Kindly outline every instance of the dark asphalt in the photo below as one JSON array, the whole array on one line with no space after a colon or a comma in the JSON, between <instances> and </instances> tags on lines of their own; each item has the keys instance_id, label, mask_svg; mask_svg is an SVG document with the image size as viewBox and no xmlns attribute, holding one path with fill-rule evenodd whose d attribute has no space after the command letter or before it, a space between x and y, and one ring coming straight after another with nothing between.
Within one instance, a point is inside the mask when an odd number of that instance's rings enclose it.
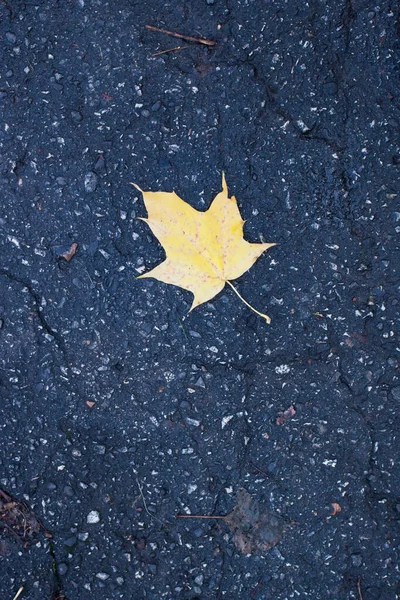
<instances>
[{"instance_id":1,"label":"dark asphalt","mask_svg":"<svg viewBox=\"0 0 400 600\"><path fill-rule=\"evenodd\" d=\"M0 599L12 600L22 585L20 600L139 600L288 600L395 600L400 597L400 439L399 308L400 158L399 5L391 0L370 1L143 0L0 0L1 79L0 176L0 488L29 507L53 535L52 540L39 531L27 548L8 531L0 531ZM192 295L178 288L136 276L163 260L163 249L138 217L146 215L141 195L131 186L176 192L197 209L205 209L221 187L221 171L238 200L249 242L279 242L235 283L248 301L273 318L270 327L240 303L230 288L188 315ZM225 523L216 520L176 519L177 514L226 515L233 510L240 487L284 520L282 541L261 556L240 554ZM215 48L184 41L145 29L147 24L217 41ZM75 242L79 247L69 263L60 257ZM286 422L281 413L294 406ZM151 56L179 45L182 49Z\"/></svg>"}]
</instances>

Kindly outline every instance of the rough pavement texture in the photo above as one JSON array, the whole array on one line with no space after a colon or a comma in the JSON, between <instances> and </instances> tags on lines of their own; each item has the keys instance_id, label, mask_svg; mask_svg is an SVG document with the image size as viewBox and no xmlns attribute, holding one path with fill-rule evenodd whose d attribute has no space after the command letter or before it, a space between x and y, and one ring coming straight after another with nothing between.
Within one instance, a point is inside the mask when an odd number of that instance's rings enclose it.
<instances>
[{"instance_id":1,"label":"rough pavement texture","mask_svg":"<svg viewBox=\"0 0 400 600\"><path fill-rule=\"evenodd\" d=\"M1 0L1 69L0 360L1 488L30 507L54 535L53 542L41 535L25 550L9 535L0 558L0 598L8 600L24 585L22 600L56 599L62 591L69 600L164 599L314 599L394 600L399 597L400 374L398 341L400 196L399 5L389 0L376 4L365 0L310 1L202 0L193 1ZM138 216L146 216L142 200L131 181L146 189L174 190L199 210L206 207L220 188L222 170L246 220L247 240L280 242L236 283L244 297L273 318L270 328L244 306L228 287L215 300L186 315L192 296L176 287L134 277L162 261L163 250ZM263 556L245 556L237 552L228 529L217 520L175 519L178 513L225 515L233 509L240 486L283 516L287 528L280 543ZM217 40L215 49L146 30L146 24ZM80 247L69 263L58 258L75 241ZM278 426L278 414L293 405L297 414ZM179 45L181 50L151 56Z\"/></svg>"}]
</instances>

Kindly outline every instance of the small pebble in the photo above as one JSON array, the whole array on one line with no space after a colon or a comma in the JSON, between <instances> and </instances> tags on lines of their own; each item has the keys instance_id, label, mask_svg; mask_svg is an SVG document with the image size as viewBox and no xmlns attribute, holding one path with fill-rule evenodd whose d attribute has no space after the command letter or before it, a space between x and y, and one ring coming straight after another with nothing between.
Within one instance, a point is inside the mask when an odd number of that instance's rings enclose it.
<instances>
[{"instance_id":1,"label":"small pebble","mask_svg":"<svg viewBox=\"0 0 400 600\"><path fill-rule=\"evenodd\" d=\"M400 386L398 386L393 388L392 387L391 393L392 397L396 400L400 400Z\"/></svg>"},{"instance_id":2,"label":"small pebble","mask_svg":"<svg viewBox=\"0 0 400 600\"><path fill-rule=\"evenodd\" d=\"M84 183L85 189L87 193L92 193L96 190L97 186L98 177L97 176L94 172L90 171L85 176Z\"/></svg>"},{"instance_id":3,"label":"small pebble","mask_svg":"<svg viewBox=\"0 0 400 600\"><path fill-rule=\"evenodd\" d=\"M65 495L69 497L70 497L74 496L74 492L71 486L65 485L63 489Z\"/></svg>"},{"instance_id":4,"label":"small pebble","mask_svg":"<svg viewBox=\"0 0 400 600\"><path fill-rule=\"evenodd\" d=\"M109 578L109 574L102 572L100 572L96 574L96 578L100 579L101 581L105 581Z\"/></svg>"},{"instance_id":5,"label":"small pebble","mask_svg":"<svg viewBox=\"0 0 400 600\"><path fill-rule=\"evenodd\" d=\"M362 563L362 559L361 555L357 554L353 554L351 557L353 566L360 567Z\"/></svg>"},{"instance_id":6,"label":"small pebble","mask_svg":"<svg viewBox=\"0 0 400 600\"><path fill-rule=\"evenodd\" d=\"M74 122L77 123L81 122L83 119L82 115L79 111L75 110L72 110L70 114L71 114L71 117Z\"/></svg>"},{"instance_id":7,"label":"small pebble","mask_svg":"<svg viewBox=\"0 0 400 600\"><path fill-rule=\"evenodd\" d=\"M100 155L95 164L94 169L97 173L101 173L105 171L106 167L105 159L103 155Z\"/></svg>"},{"instance_id":8,"label":"small pebble","mask_svg":"<svg viewBox=\"0 0 400 600\"><path fill-rule=\"evenodd\" d=\"M5 36L7 40L10 44L14 44L16 41L16 35L14 33L10 32L6 32Z\"/></svg>"},{"instance_id":9,"label":"small pebble","mask_svg":"<svg viewBox=\"0 0 400 600\"><path fill-rule=\"evenodd\" d=\"M194 580L197 585L202 586L204 581L204 576L203 574L199 574Z\"/></svg>"},{"instance_id":10,"label":"small pebble","mask_svg":"<svg viewBox=\"0 0 400 600\"><path fill-rule=\"evenodd\" d=\"M87 523L90 524L94 524L99 522L100 520L100 515L98 511L93 510L92 512L91 510L87 516Z\"/></svg>"},{"instance_id":11,"label":"small pebble","mask_svg":"<svg viewBox=\"0 0 400 600\"><path fill-rule=\"evenodd\" d=\"M58 574L61 576L65 575L68 571L68 565L65 563L60 563L58 566Z\"/></svg>"}]
</instances>

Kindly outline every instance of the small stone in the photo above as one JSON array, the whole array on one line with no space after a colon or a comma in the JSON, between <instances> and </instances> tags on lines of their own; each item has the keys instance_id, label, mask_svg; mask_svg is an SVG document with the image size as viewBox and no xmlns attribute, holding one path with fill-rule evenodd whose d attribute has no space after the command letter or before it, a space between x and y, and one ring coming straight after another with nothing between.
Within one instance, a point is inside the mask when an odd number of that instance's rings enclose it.
<instances>
[{"instance_id":1,"label":"small stone","mask_svg":"<svg viewBox=\"0 0 400 600\"><path fill-rule=\"evenodd\" d=\"M66 574L68 571L68 565L65 563L60 563L58 566L58 574L61 576L66 575Z\"/></svg>"},{"instance_id":2,"label":"small stone","mask_svg":"<svg viewBox=\"0 0 400 600\"><path fill-rule=\"evenodd\" d=\"M51 482L50 482L46 484L46 489L49 491L54 491L57 487L55 483Z\"/></svg>"},{"instance_id":3,"label":"small stone","mask_svg":"<svg viewBox=\"0 0 400 600\"><path fill-rule=\"evenodd\" d=\"M392 397L396 400L400 400L400 386L398 386L393 388L392 387L391 393Z\"/></svg>"},{"instance_id":4,"label":"small stone","mask_svg":"<svg viewBox=\"0 0 400 600\"><path fill-rule=\"evenodd\" d=\"M362 563L362 559L361 555L357 554L353 554L351 557L352 562L353 566L358 567L360 567Z\"/></svg>"},{"instance_id":5,"label":"small stone","mask_svg":"<svg viewBox=\"0 0 400 600\"><path fill-rule=\"evenodd\" d=\"M96 174L94 172L90 171L85 176L84 183L85 189L87 193L92 193L96 190L97 186L98 178Z\"/></svg>"},{"instance_id":6,"label":"small stone","mask_svg":"<svg viewBox=\"0 0 400 600\"><path fill-rule=\"evenodd\" d=\"M103 155L100 155L98 159L95 164L94 169L97 173L101 173L105 171L106 167L105 159Z\"/></svg>"},{"instance_id":7,"label":"small stone","mask_svg":"<svg viewBox=\"0 0 400 600\"><path fill-rule=\"evenodd\" d=\"M197 387L206 388L205 383L202 377L199 377L195 383L195 386Z\"/></svg>"},{"instance_id":8,"label":"small stone","mask_svg":"<svg viewBox=\"0 0 400 600\"><path fill-rule=\"evenodd\" d=\"M79 111L75 110L72 110L70 114L71 114L71 117L74 122L77 123L81 122L83 119L82 115Z\"/></svg>"},{"instance_id":9,"label":"small stone","mask_svg":"<svg viewBox=\"0 0 400 600\"><path fill-rule=\"evenodd\" d=\"M105 581L110 577L109 574L102 572L100 572L96 574L96 578L97 578L102 581Z\"/></svg>"},{"instance_id":10,"label":"small stone","mask_svg":"<svg viewBox=\"0 0 400 600\"><path fill-rule=\"evenodd\" d=\"M6 32L5 36L7 41L11 44L14 44L16 41L16 35L14 33L10 32Z\"/></svg>"},{"instance_id":11,"label":"small stone","mask_svg":"<svg viewBox=\"0 0 400 600\"><path fill-rule=\"evenodd\" d=\"M149 118L150 112L150 111L146 109L145 109L141 111L142 116L147 118L148 116Z\"/></svg>"},{"instance_id":12,"label":"small stone","mask_svg":"<svg viewBox=\"0 0 400 600\"><path fill-rule=\"evenodd\" d=\"M215 2L215 0L206 0L208 6L209 5L213 5Z\"/></svg>"},{"instance_id":13,"label":"small stone","mask_svg":"<svg viewBox=\"0 0 400 600\"><path fill-rule=\"evenodd\" d=\"M73 497L74 496L74 492L71 486L66 485L63 489L65 495L69 497Z\"/></svg>"},{"instance_id":14,"label":"small stone","mask_svg":"<svg viewBox=\"0 0 400 600\"><path fill-rule=\"evenodd\" d=\"M98 511L93 510L92 512L91 510L87 516L87 523L90 524L95 524L99 522L100 520L100 515Z\"/></svg>"},{"instance_id":15,"label":"small stone","mask_svg":"<svg viewBox=\"0 0 400 600\"><path fill-rule=\"evenodd\" d=\"M64 545L69 548L72 549L77 543L77 538L75 537L71 537L64 541Z\"/></svg>"},{"instance_id":16,"label":"small stone","mask_svg":"<svg viewBox=\"0 0 400 600\"><path fill-rule=\"evenodd\" d=\"M151 106L151 111L155 112L159 110L161 106L161 102L162 101L158 100Z\"/></svg>"},{"instance_id":17,"label":"small stone","mask_svg":"<svg viewBox=\"0 0 400 600\"><path fill-rule=\"evenodd\" d=\"M204 576L203 574L199 574L194 580L197 585L202 586L204 581Z\"/></svg>"}]
</instances>

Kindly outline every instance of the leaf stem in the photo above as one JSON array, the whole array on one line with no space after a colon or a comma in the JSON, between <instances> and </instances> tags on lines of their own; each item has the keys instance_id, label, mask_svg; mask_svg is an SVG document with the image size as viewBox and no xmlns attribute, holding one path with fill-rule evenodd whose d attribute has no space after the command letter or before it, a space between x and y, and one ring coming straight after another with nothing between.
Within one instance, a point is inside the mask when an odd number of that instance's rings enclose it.
<instances>
[{"instance_id":1,"label":"leaf stem","mask_svg":"<svg viewBox=\"0 0 400 600\"><path fill-rule=\"evenodd\" d=\"M225 516L217 516L193 515L177 515L176 519L177 518L187 518L206 519L225 519Z\"/></svg>"},{"instance_id":2,"label":"leaf stem","mask_svg":"<svg viewBox=\"0 0 400 600\"><path fill-rule=\"evenodd\" d=\"M233 285L230 281L227 280L226 282L233 290L243 303L248 307L254 312L263 318L264 318L268 325L269 323L270 325L271 320L269 316L260 312L250 305L241 295Z\"/></svg>"}]
</instances>

